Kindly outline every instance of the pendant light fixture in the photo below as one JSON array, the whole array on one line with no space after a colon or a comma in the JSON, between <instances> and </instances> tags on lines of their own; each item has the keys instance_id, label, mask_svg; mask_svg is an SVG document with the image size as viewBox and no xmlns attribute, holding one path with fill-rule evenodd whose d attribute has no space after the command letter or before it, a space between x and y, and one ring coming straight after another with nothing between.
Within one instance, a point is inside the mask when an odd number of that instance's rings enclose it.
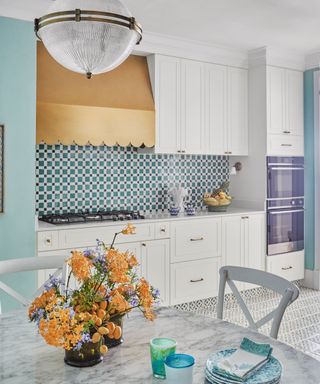
<instances>
[{"instance_id":1,"label":"pendant light fixture","mask_svg":"<svg viewBox=\"0 0 320 384\"><path fill-rule=\"evenodd\" d=\"M55 0L48 10L48 14L35 20L35 31L37 36L43 43L50 54L56 61L69 70L86 75L89 80L94 75L110 71L120 65L131 53L135 45L140 43L142 36L142 28L124 5L118 0Z\"/></svg>"}]
</instances>

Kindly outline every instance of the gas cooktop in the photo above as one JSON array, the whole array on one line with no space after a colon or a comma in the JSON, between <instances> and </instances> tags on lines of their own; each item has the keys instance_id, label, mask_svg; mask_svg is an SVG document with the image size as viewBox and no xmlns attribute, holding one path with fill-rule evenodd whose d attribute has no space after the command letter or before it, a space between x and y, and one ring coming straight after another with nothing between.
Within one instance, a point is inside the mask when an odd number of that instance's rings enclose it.
<instances>
[{"instance_id":1,"label":"gas cooktop","mask_svg":"<svg viewBox=\"0 0 320 384\"><path fill-rule=\"evenodd\" d=\"M123 210L108 210L104 211L76 213L56 214L39 216L39 220L52 224L58 225L63 224L72 224L93 222L110 221L116 221L133 220L144 219L145 217L137 211Z\"/></svg>"}]
</instances>

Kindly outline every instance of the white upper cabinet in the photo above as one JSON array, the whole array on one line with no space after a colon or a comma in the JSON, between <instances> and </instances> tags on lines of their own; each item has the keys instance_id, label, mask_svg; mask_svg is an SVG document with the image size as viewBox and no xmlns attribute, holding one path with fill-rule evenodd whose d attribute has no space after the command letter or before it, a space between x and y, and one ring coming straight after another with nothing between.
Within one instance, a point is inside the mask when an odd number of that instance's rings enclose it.
<instances>
[{"instance_id":1,"label":"white upper cabinet","mask_svg":"<svg viewBox=\"0 0 320 384\"><path fill-rule=\"evenodd\" d=\"M248 83L247 70L243 69L211 64L190 60L158 55L150 55L148 61L155 101L156 113L156 142L155 151L159 153L175 153L229 155L248 155Z\"/></svg>"},{"instance_id":2,"label":"white upper cabinet","mask_svg":"<svg viewBox=\"0 0 320 384\"><path fill-rule=\"evenodd\" d=\"M304 111L303 104L304 106L303 93L303 73L298 71L292 70L286 70L286 86L287 108L287 125L286 127L287 131L294 135L304 135Z\"/></svg>"},{"instance_id":3,"label":"white upper cabinet","mask_svg":"<svg viewBox=\"0 0 320 384\"><path fill-rule=\"evenodd\" d=\"M267 72L267 108L268 114L267 118L268 122L268 133L279 134L283 134L286 130L286 125L285 118L286 114L285 109L285 69L276 67L268 67Z\"/></svg>"},{"instance_id":4,"label":"white upper cabinet","mask_svg":"<svg viewBox=\"0 0 320 384\"><path fill-rule=\"evenodd\" d=\"M208 152L218 155L223 155L228 150L227 145L228 136L227 127L227 89L228 69L226 66L218 65L212 65L208 64L206 68L206 85L207 83L206 92L206 109L208 145L209 145Z\"/></svg>"},{"instance_id":5,"label":"white upper cabinet","mask_svg":"<svg viewBox=\"0 0 320 384\"><path fill-rule=\"evenodd\" d=\"M271 134L294 135L303 135L303 72L276 67L267 66L267 119L268 133Z\"/></svg>"},{"instance_id":6,"label":"white upper cabinet","mask_svg":"<svg viewBox=\"0 0 320 384\"><path fill-rule=\"evenodd\" d=\"M155 151L161 153L176 153L181 149L180 122L180 84L181 72L180 59L166 56L150 55L152 56L148 56L148 62L151 75L152 86L154 95L156 112L156 142Z\"/></svg>"},{"instance_id":7,"label":"white upper cabinet","mask_svg":"<svg viewBox=\"0 0 320 384\"><path fill-rule=\"evenodd\" d=\"M228 133L227 152L231 155L248 155L248 71L244 69L228 67Z\"/></svg>"},{"instance_id":8,"label":"white upper cabinet","mask_svg":"<svg viewBox=\"0 0 320 384\"><path fill-rule=\"evenodd\" d=\"M205 153L205 128L204 113L205 82L204 63L188 60L181 60L181 149L182 153L191 153L198 154Z\"/></svg>"}]
</instances>

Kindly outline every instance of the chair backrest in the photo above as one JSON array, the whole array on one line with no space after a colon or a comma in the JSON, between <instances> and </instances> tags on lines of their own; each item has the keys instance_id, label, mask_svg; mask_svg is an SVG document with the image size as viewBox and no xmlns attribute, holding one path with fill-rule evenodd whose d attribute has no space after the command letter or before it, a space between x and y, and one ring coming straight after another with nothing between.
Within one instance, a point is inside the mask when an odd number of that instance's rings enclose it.
<instances>
[{"instance_id":1,"label":"chair backrest","mask_svg":"<svg viewBox=\"0 0 320 384\"><path fill-rule=\"evenodd\" d=\"M47 257L38 257L15 259L0 261L0 277L6 275L13 273L23 272L44 270L49 269L57 269L52 275L56 277L60 276L64 284L68 273L68 266L65 262L67 256L57 256L51 257ZM21 295L21 294L0 280L0 289L25 306L30 305L30 300ZM33 297L38 296L43 290L47 282L47 281L34 293ZM1 302L0 304L0 315L1 313Z\"/></svg>"},{"instance_id":2,"label":"chair backrest","mask_svg":"<svg viewBox=\"0 0 320 384\"><path fill-rule=\"evenodd\" d=\"M248 322L251 329L257 330L262 326L272 320L270 336L274 338L277 338L281 322L285 311L288 306L298 298L299 294L299 290L296 285L285 279L270 273L254 269L231 266L225 266L220 269L220 279L218 300L217 309L217 317L222 320L223 316L223 310L225 290L226 282L228 284ZM244 282L258 285L276 292L282 296L278 307L258 321L255 322L250 313L234 282L235 281Z\"/></svg>"}]
</instances>

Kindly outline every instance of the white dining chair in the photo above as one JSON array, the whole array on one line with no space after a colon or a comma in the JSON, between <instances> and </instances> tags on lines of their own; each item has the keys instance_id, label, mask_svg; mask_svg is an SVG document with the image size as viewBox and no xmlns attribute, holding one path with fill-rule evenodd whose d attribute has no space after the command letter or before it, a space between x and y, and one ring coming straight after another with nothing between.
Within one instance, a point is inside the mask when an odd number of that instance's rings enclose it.
<instances>
[{"instance_id":1,"label":"white dining chair","mask_svg":"<svg viewBox=\"0 0 320 384\"><path fill-rule=\"evenodd\" d=\"M57 277L61 275L61 278L64 284L65 284L67 273L68 275L68 266L66 262L67 256L63 256L45 257L19 258L21 259L11 259L0 261L0 289L6 293L14 299L23 305L26 306L30 305L31 300L26 298L21 294L1 280L1 276L8 275L14 273L45 270L48 269L53 269L57 270L51 275ZM43 291L44 287L48 280L34 293L33 297L37 296ZM1 301L0 303L0 315L1 313Z\"/></svg>"},{"instance_id":2,"label":"white dining chair","mask_svg":"<svg viewBox=\"0 0 320 384\"><path fill-rule=\"evenodd\" d=\"M299 290L295 284L283 278L270 273L255 269L232 266L225 266L220 269L220 279L218 299L217 310L217 316L219 319L223 319L223 311L225 291L226 284L228 284L248 322L251 329L258 330L262 326L272 320L270 336L276 339L278 335L280 325L286 308L298 298L299 294ZM234 282L235 281L249 283L269 289L282 295L279 305L271 312L259 320L255 322L248 308Z\"/></svg>"}]
</instances>

